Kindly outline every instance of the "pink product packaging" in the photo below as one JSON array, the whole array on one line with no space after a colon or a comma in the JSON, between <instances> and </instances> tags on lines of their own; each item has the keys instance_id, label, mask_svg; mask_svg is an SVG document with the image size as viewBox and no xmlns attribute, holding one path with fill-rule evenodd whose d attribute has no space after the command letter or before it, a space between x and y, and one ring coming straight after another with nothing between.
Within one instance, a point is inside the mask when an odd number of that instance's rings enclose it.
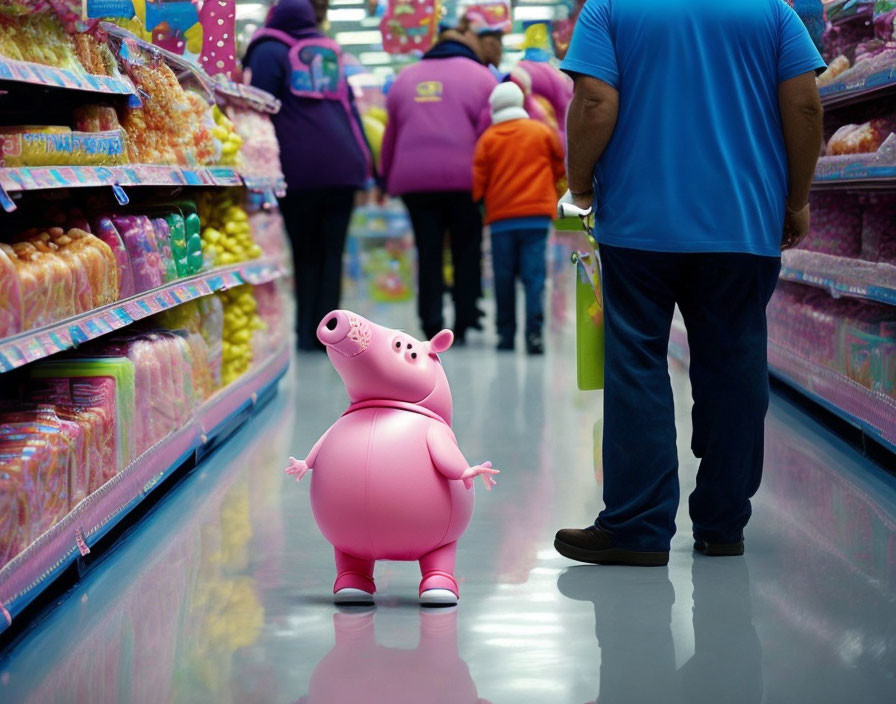
<instances>
[{"instance_id":1,"label":"pink product packaging","mask_svg":"<svg viewBox=\"0 0 896 704\"><path fill-rule=\"evenodd\" d=\"M871 261L896 264L896 198L893 194L873 193L865 195L862 232L862 258Z\"/></svg>"},{"instance_id":2,"label":"pink product packaging","mask_svg":"<svg viewBox=\"0 0 896 704\"><path fill-rule=\"evenodd\" d=\"M29 513L27 497L23 483L18 472L8 471L0 463L0 569L24 550L28 544L28 535Z\"/></svg>"},{"instance_id":3,"label":"pink product packaging","mask_svg":"<svg viewBox=\"0 0 896 704\"><path fill-rule=\"evenodd\" d=\"M27 542L31 543L62 518L69 510L68 484L73 458L69 448L61 436L59 426L46 425L9 423L2 426L6 431L0 438L0 473L15 477L20 481L25 493L27 510Z\"/></svg>"},{"instance_id":4,"label":"pink product packaging","mask_svg":"<svg viewBox=\"0 0 896 704\"><path fill-rule=\"evenodd\" d=\"M0 414L0 442L18 433L32 434L37 437L50 433L56 434L62 452L71 456L66 459L60 457L68 468L68 477L57 480L59 484L65 483L65 491L69 499L68 511L87 495L91 456L88 450L88 429L75 420L68 414L59 412L52 404L35 405L19 402L2 403L4 410Z\"/></svg>"},{"instance_id":5,"label":"pink product packaging","mask_svg":"<svg viewBox=\"0 0 896 704\"><path fill-rule=\"evenodd\" d=\"M862 251L862 234L863 224L862 209L857 197L849 194L813 194L811 201L812 207L811 231L799 248L842 257L858 257Z\"/></svg>"},{"instance_id":6,"label":"pink product packaging","mask_svg":"<svg viewBox=\"0 0 896 704\"><path fill-rule=\"evenodd\" d=\"M117 229L109 216L104 215L95 218L93 225L94 234L112 249L119 273L120 291L120 299L126 299L136 294L133 272L130 259L126 248Z\"/></svg>"},{"instance_id":7,"label":"pink product packaging","mask_svg":"<svg viewBox=\"0 0 896 704\"><path fill-rule=\"evenodd\" d=\"M100 486L118 473L119 439L115 381L108 377L86 377L61 380L70 383L72 403L75 407L89 409L97 413L101 420L101 429L103 441L102 472L95 478Z\"/></svg>"},{"instance_id":8,"label":"pink product packaging","mask_svg":"<svg viewBox=\"0 0 896 704\"><path fill-rule=\"evenodd\" d=\"M59 407L59 414L76 414L91 425L92 435L88 442L87 452L90 458L84 479L86 495L91 494L117 473L117 441L114 380L99 378L94 379L48 378L30 380L29 399L39 403L51 403Z\"/></svg>"},{"instance_id":9,"label":"pink product packaging","mask_svg":"<svg viewBox=\"0 0 896 704\"><path fill-rule=\"evenodd\" d=\"M168 224L164 218L154 218L151 220L159 254L165 283L173 281L177 279L178 275L172 251L170 229Z\"/></svg>"},{"instance_id":10,"label":"pink product packaging","mask_svg":"<svg viewBox=\"0 0 896 704\"><path fill-rule=\"evenodd\" d=\"M128 253L133 273L135 292L139 293L153 289L162 285L163 279L161 261L153 231L152 225L146 216L138 215L113 215L111 219L121 238Z\"/></svg>"}]
</instances>

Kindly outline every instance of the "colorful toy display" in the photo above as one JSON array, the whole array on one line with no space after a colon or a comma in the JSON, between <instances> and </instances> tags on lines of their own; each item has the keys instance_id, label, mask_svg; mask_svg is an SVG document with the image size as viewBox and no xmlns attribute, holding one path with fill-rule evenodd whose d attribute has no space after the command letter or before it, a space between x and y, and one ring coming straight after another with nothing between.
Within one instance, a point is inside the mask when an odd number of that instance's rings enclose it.
<instances>
[{"instance_id":1,"label":"colorful toy display","mask_svg":"<svg viewBox=\"0 0 896 704\"><path fill-rule=\"evenodd\" d=\"M438 25L441 5L438 0L390 0L386 11L380 23L383 47L386 52L393 54L404 54L413 53L420 55L429 50L434 42Z\"/></svg>"},{"instance_id":2,"label":"colorful toy display","mask_svg":"<svg viewBox=\"0 0 896 704\"><path fill-rule=\"evenodd\" d=\"M334 588L336 602L371 602L375 589L373 570L376 559L419 561L422 577L418 593L422 604L456 604L459 592L454 573L457 543L472 515L474 500L473 479L480 475L488 489L496 483L491 475L498 474L489 461L471 467L459 449L451 428L452 406L449 384L438 355L451 347L454 334L445 329L429 341L419 341L402 332L385 328L348 311L333 311L320 324L317 334L345 385L351 404L301 461L291 457L287 472L299 480L313 468L311 499L314 516L324 536L335 546L337 577Z\"/></svg>"}]
</instances>

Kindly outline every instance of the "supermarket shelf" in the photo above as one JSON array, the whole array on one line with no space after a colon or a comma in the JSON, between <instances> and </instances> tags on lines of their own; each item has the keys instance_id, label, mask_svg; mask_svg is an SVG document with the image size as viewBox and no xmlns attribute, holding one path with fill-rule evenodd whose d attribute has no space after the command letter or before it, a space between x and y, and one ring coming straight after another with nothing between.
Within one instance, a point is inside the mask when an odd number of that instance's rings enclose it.
<instances>
[{"instance_id":1,"label":"supermarket shelf","mask_svg":"<svg viewBox=\"0 0 896 704\"><path fill-rule=\"evenodd\" d=\"M250 190L258 192L269 192L279 196L285 195L286 187L286 183L284 177L268 178L258 178L244 174L242 177L244 185Z\"/></svg>"},{"instance_id":2,"label":"supermarket shelf","mask_svg":"<svg viewBox=\"0 0 896 704\"><path fill-rule=\"evenodd\" d=\"M896 399L870 390L845 376L800 357L774 341L769 340L769 368L773 375L845 421L856 427L891 451L896 453Z\"/></svg>"},{"instance_id":3,"label":"supermarket shelf","mask_svg":"<svg viewBox=\"0 0 896 704\"><path fill-rule=\"evenodd\" d=\"M816 178L813 182L812 186L814 190L896 190L896 167L891 166L882 171L881 175L872 175L850 178L834 177Z\"/></svg>"},{"instance_id":4,"label":"supermarket shelf","mask_svg":"<svg viewBox=\"0 0 896 704\"><path fill-rule=\"evenodd\" d=\"M121 95L137 97L136 89L129 79L125 77L116 78L76 72L35 63L0 57L0 82L24 83L52 88L84 91L109 95Z\"/></svg>"},{"instance_id":5,"label":"supermarket shelf","mask_svg":"<svg viewBox=\"0 0 896 704\"><path fill-rule=\"evenodd\" d=\"M896 68L889 67L872 74L853 78L845 73L834 83L819 88L822 104L826 109L850 105L887 96L896 92Z\"/></svg>"},{"instance_id":6,"label":"supermarket shelf","mask_svg":"<svg viewBox=\"0 0 896 704\"><path fill-rule=\"evenodd\" d=\"M246 85L230 81L218 74L212 78L216 100L220 104L228 104L238 107L246 107L261 112L272 114L278 113L281 107L281 101L265 91Z\"/></svg>"},{"instance_id":7,"label":"supermarket shelf","mask_svg":"<svg viewBox=\"0 0 896 704\"><path fill-rule=\"evenodd\" d=\"M213 442L219 434L232 426L231 416L246 420L256 408L256 400L274 392L277 383L285 373L290 360L289 345L284 345L276 354L210 399L197 411L192 422L148 450L128 467L75 507L70 513L23 552L0 570L0 633L9 627L13 619L79 557L90 553L89 545L95 544L168 477L205 444ZM205 430L202 426L203 422L213 418L219 422ZM217 406L224 410L214 413Z\"/></svg>"},{"instance_id":8,"label":"supermarket shelf","mask_svg":"<svg viewBox=\"0 0 896 704\"><path fill-rule=\"evenodd\" d=\"M880 188L891 189L896 188L896 135L890 135L874 153L825 156L818 159L813 185L816 189L823 188L854 188L873 189Z\"/></svg>"},{"instance_id":9,"label":"supermarket shelf","mask_svg":"<svg viewBox=\"0 0 896 704\"><path fill-rule=\"evenodd\" d=\"M117 166L53 166L0 168L0 186L8 193L51 189L107 186L112 187L163 186L181 187L186 186L219 186L230 187L243 185L243 180L237 171L231 167L221 166L189 168L176 166L138 164Z\"/></svg>"},{"instance_id":10,"label":"supermarket shelf","mask_svg":"<svg viewBox=\"0 0 896 704\"><path fill-rule=\"evenodd\" d=\"M782 254L782 268L780 278L825 289L835 297L846 296L872 300L896 306L896 266L884 263L877 263L802 250L789 250Z\"/></svg>"},{"instance_id":11,"label":"supermarket shelf","mask_svg":"<svg viewBox=\"0 0 896 704\"><path fill-rule=\"evenodd\" d=\"M247 283L255 285L272 281L284 275L288 267L280 260L260 259L221 268L172 282L164 286L36 330L31 330L0 340L0 374L120 329L136 321L186 302L229 288Z\"/></svg>"},{"instance_id":12,"label":"supermarket shelf","mask_svg":"<svg viewBox=\"0 0 896 704\"><path fill-rule=\"evenodd\" d=\"M854 426L892 452L896 452L896 399L871 390L832 370L815 364L795 354L770 338L768 345L768 357L770 373L775 377L845 421ZM686 334L681 321L673 321L669 350L670 356L687 366L690 360Z\"/></svg>"}]
</instances>

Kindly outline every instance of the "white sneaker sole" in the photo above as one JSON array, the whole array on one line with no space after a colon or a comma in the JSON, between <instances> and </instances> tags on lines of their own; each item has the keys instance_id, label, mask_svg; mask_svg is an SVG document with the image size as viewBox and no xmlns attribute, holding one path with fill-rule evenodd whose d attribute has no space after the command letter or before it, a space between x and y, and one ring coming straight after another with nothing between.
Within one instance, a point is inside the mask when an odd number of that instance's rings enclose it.
<instances>
[{"instance_id":1,"label":"white sneaker sole","mask_svg":"<svg viewBox=\"0 0 896 704\"><path fill-rule=\"evenodd\" d=\"M420 595L419 600L420 604L426 606L449 606L458 604L458 597L452 591L445 589L430 589L425 591Z\"/></svg>"},{"instance_id":2,"label":"white sneaker sole","mask_svg":"<svg viewBox=\"0 0 896 704\"><path fill-rule=\"evenodd\" d=\"M334 594L334 602L337 604L359 604L366 605L374 603L373 595L362 590L353 588L343 588Z\"/></svg>"}]
</instances>

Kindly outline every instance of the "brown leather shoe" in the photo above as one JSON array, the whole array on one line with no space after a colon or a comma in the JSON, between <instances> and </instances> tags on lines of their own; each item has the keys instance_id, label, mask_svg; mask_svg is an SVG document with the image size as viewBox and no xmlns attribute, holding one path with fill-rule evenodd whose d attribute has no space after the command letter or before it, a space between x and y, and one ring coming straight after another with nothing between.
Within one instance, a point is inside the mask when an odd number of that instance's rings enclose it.
<instances>
[{"instance_id":1,"label":"brown leather shoe","mask_svg":"<svg viewBox=\"0 0 896 704\"><path fill-rule=\"evenodd\" d=\"M595 564L611 564L637 566L665 566L669 562L669 551L655 552L639 551L620 548L616 546L610 533L594 526L583 529L563 529L557 532L554 543L555 549L563 556L577 561Z\"/></svg>"}]
</instances>

